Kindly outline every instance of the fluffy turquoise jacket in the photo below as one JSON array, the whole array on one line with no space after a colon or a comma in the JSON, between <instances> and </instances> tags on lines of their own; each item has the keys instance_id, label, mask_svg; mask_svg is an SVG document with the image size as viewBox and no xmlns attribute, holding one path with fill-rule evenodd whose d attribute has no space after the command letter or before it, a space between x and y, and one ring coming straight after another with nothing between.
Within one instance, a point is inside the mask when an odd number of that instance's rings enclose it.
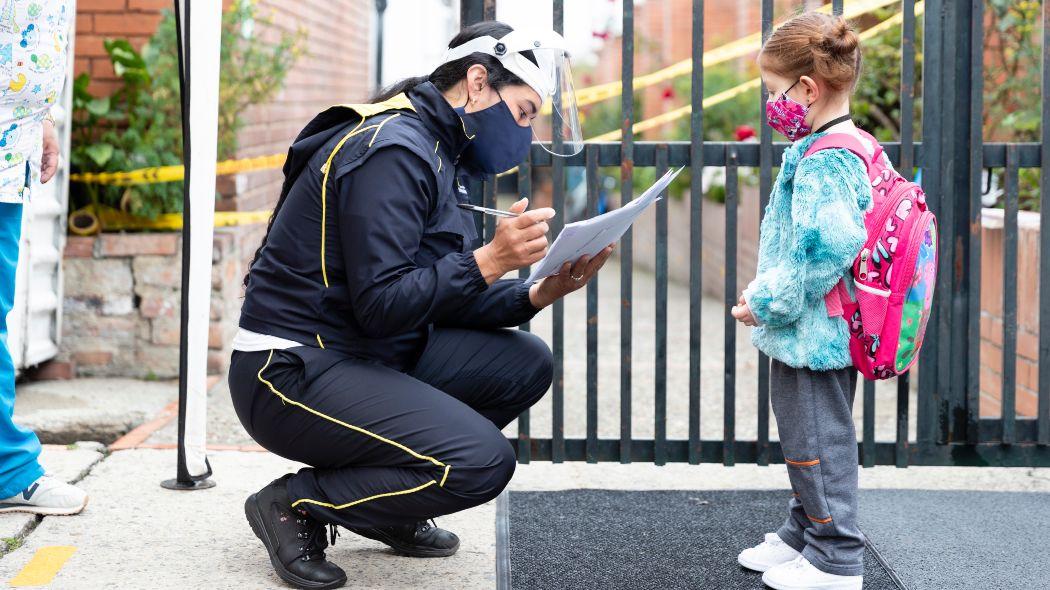
<instances>
[{"instance_id":1,"label":"fluffy turquoise jacket","mask_svg":"<svg viewBox=\"0 0 1050 590\"><path fill-rule=\"evenodd\" d=\"M815 134L796 142L787 148L761 224L759 256L756 278L745 292L745 298L760 326L752 331L752 342L762 352L792 367L816 370L833 370L851 366L847 324L839 317L829 317L823 298L848 271L866 239L863 217L871 202L871 187L860 158L843 149L822 150L803 160L804 151L822 134Z\"/></svg>"}]
</instances>

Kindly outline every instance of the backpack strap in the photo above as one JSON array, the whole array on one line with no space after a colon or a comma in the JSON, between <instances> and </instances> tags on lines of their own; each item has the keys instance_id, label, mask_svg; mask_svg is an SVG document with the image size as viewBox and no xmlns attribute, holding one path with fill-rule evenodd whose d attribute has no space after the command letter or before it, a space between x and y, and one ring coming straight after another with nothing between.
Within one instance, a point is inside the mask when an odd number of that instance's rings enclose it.
<instances>
[{"instance_id":1,"label":"backpack strap","mask_svg":"<svg viewBox=\"0 0 1050 590\"><path fill-rule=\"evenodd\" d=\"M817 152L829 149L846 149L861 159L865 166L869 180L873 180L879 174L873 165L873 158L869 156L868 151L861 141L852 135L844 133L834 133L820 137L810 145L802 157L808 157ZM875 153L876 159L880 154L881 148L877 148Z\"/></svg>"},{"instance_id":2,"label":"backpack strap","mask_svg":"<svg viewBox=\"0 0 1050 590\"><path fill-rule=\"evenodd\" d=\"M828 149L846 149L861 159L865 166L869 180L873 180L878 174L878 168L872 164L881 157L882 149L876 140L864 131L860 131L862 137L874 144L875 150L873 156L869 156L868 151L859 139L850 134L842 133L835 133L826 135L819 138L810 145L803 156L805 158L817 152ZM825 304L829 317L844 316L843 303L851 301L848 290L842 278L825 297Z\"/></svg>"}]
</instances>

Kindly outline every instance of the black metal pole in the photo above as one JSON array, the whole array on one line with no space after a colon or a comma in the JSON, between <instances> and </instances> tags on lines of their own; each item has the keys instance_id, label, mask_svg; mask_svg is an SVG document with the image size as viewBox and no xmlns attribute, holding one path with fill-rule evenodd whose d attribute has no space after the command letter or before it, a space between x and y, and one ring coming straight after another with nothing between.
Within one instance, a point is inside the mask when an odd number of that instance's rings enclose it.
<instances>
[{"instance_id":1,"label":"black metal pole","mask_svg":"<svg viewBox=\"0 0 1050 590\"><path fill-rule=\"evenodd\" d=\"M189 117L190 93L190 42L189 37L190 1L174 0L175 11L180 91L180 108L182 120L182 137L184 166L182 256L180 324L179 397L177 459L177 478L163 481L160 486L168 489L183 490L205 489L215 486L214 482L208 478L212 472L209 464L206 473L195 477L189 473L186 462L185 445L186 412L188 392L187 374L188 364L189 281L191 225L190 219L191 201L189 174L191 163L191 149Z\"/></svg>"},{"instance_id":2,"label":"black metal pole","mask_svg":"<svg viewBox=\"0 0 1050 590\"><path fill-rule=\"evenodd\" d=\"M376 0L377 19L376 24L377 31L376 52L375 89L377 93L382 89L383 83L383 44L384 22L384 14L387 7L387 0Z\"/></svg>"}]
</instances>

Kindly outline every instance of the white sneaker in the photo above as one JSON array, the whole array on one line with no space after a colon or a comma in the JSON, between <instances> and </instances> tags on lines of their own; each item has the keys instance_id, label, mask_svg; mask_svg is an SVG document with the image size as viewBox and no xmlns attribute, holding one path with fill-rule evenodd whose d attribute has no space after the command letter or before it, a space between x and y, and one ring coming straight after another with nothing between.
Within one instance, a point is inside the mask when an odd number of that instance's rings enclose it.
<instances>
[{"instance_id":1,"label":"white sneaker","mask_svg":"<svg viewBox=\"0 0 1050 590\"><path fill-rule=\"evenodd\" d=\"M772 568L765 572L762 577L762 581L767 585L776 590L861 590L864 576L845 576L830 574L817 569L804 557L800 555L796 559Z\"/></svg>"},{"instance_id":2,"label":"white sneaker","mask_svg":"<svg viewBox=\"0 0 1050 590\"><path fill-rule=\"evenodd\" d=\"M789 562L800 556L798 552L788 545L775 533L766 533L764 542L754 547L745 549L738 555L738 563L748 569L760 572L764 572L775 566Z\"/></svg>"},{"instance_id":3,"label":"white sneaker","mask_svg":"<svg viewBox=\"0 0 1050 590\"><path fill-rule=\"evenodd\" d=\"M0 513L15 512L25 512L44 515L70 515L80 513L87 504L88 497L85 491L49 475L44 475L28 486L25 490L14 496L0 501Z\"/></svg>"}]
</instances>

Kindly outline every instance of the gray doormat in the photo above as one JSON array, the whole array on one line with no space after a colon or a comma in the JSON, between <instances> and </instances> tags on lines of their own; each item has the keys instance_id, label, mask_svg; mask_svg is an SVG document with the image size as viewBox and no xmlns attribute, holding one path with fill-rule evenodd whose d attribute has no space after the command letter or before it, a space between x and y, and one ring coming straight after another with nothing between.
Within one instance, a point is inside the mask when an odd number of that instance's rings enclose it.
<instances>
[{"instance_id":1,"label":"gray doormat","mask_svg":"<svg viewBox=\"0 0 1050 590\"><path fill-rule=\"evenodd\" d=\"M764 534L778 527L786 515L787 497L786 491L655 491L573 490L554 492L513 492L501 506L500 515L508 519L498 528L497 543L503 542L504 558L496 563L503 580L515 590L592 589L666 590L688 589L751 590L764 588L760 574L741 568L735 560L739 551L761 541ZM865 588L873 590L899 590L890 573L869 549L865 556Z\"/></svg>"}]
</instances>

